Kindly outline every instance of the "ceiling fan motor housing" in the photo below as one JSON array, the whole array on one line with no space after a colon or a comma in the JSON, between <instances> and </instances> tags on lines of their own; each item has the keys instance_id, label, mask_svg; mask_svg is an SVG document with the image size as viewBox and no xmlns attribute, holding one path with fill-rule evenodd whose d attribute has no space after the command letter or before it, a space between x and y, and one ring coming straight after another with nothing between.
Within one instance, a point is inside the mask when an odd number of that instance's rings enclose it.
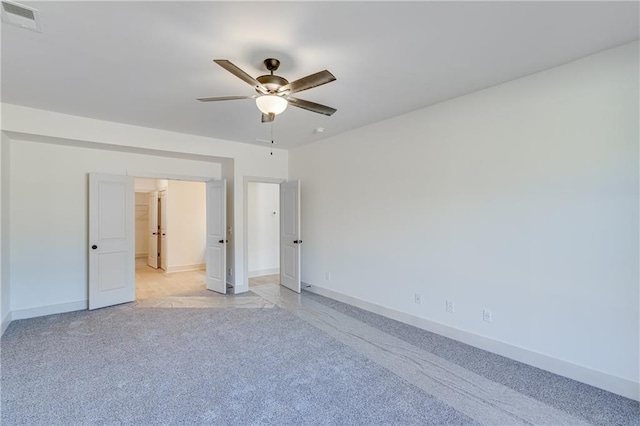
<instances>
[{"instance_id":1,"label":"ceiling fan motor housing","mask_svg":"<svg viewBox=\"0 0 640 426\"><path fill-rule=\"evenodd\" d=\"M256 78L256 80L262 84L271 93L275 93L279 88L288 84L289 83L285 78L275 75L263 75Z\"/></svg>"}]
</instances>

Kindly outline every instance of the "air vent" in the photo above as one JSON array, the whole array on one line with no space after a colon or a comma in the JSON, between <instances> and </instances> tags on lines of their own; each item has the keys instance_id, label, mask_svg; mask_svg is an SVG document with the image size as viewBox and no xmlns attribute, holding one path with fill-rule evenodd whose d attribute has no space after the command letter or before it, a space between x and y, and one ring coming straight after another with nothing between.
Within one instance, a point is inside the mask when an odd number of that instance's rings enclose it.
<instances>
[{"instance_id":1,"label":"air vent","mask_svg":"<svg viewBox=\"0 0 640 426\"><path fill-rule=\"evenodd\" d=\"M0 10L1 18L3 22L23 28L38 32L43 32L39 18L39 14L37 10L20 4L8 1L2 1L2 9Z\"/></svg>"}]
</instances>

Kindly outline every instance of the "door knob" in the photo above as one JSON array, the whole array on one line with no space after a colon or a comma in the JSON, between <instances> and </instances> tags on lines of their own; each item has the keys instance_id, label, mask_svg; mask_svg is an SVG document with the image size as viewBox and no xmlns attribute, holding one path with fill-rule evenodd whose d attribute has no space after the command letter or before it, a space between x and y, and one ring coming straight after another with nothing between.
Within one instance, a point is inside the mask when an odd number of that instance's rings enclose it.
<instances>
[{"instance_id":1,"label":"door knob","mask_svg":"<svg viewBox=\"0 0 640 426\"><path fill-rule=\"evenodd\" d=\"M228 243L228 240L221 240L223 239L219 240L219 243L226 243L224 242Z\"/></svg>"},{"instance_id":2,"label":"door knob","mask_svg":"<svg viewBox=\"0 0 640 426\"><path fill-rule=\"evenodd\" d=\"M152 232L152 235L156 235L158 234L154 232L153 234Z\"/></svg>"},{"instance_id":3,"label":"door knob","mask_svg":"<svg viewBox=\"0 0 640 426\"><path fill-rule=\"evenodd\" d=\"M98 246L97 245L93 245L90 247L94 250L98 248Z\"/></svg>"},{"instance_id":4,"label":"door knob","mask_svg":"<svg viewBox=\"0 0 640 426\"><path fill-rule=\"evenodd\" d=\"M301 244L302 242L302 240L294 240L294 242L292 243L297 244Z\"/></svg>"}]
</instances>

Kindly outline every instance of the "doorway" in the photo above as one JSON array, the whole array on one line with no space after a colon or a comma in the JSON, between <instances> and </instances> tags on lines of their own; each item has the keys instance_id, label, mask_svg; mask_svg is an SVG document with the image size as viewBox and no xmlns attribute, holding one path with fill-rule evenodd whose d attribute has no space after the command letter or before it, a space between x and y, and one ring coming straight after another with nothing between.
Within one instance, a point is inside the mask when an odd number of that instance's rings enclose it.
<instances>
[{"instance_id":1,"label":"doorway","mask_svg":"<svg viewBox=\"0 0 640 426\"><path fill-rule=\"evenodd\" d=\"M301 292L300 257L302 240L300 236L300 184L299 180L287 181L283 179L260 177L244 177L244 196L243 200L244 212L243 216L244 220L243 224L245 230L249 230L249 184L256 183L276 184L279 188L279 208L277 212L280 233L279 238L279 280L275 282L297 293ZM249 290L250 273L249 268L249 232L244 232L243 239L243 249L244 269L243 279L240 284L236 282L237 287L241 292Z\"/></svg>"},{"instance_id":2,"label":"doorway","mask_svg":"<svg viewBox=\"0 0 640 426\"><path fill-rule=\"evenodd\" d=\"M89 173L89 310L91 310L136 300L135 259L135 178L121 175L94 173ZM166 272L188 272L205 268L204 278L205 288L223 294L227 294L227 289L225 277L228 236L226 229L226 204L227 184L226 180L204 179L194 178L191 185L204 184L205 197L194 197L201 205L200 209L191 206L178 196L175 205L187 210L188 220L171 220L180 215L174 215L170 200L163 216L167 218L166 247ZM186 231L172 228L172 224L190 227L201 225L203 221L204 227L193 234L193 238L187 240L190 244L200 238L205 241L204 249L197 244L201 263L194 264L179 264L172 266L172 262L194 249L193 244L179 245L171 242L185 236ZM192 219L199 210L203 212L205 218L202 222ZM187 184L188 178L175 177L175 184ZM166 196L169 200L173 197L168 192ZM171 182L166 190L171 191ZM171 246L178 247L175 253Z\"/></svg>"},{"instance_id":3,"label":"doorway","mask_svg":"<svg viewBox=\"0 0 640 426\"><path fill-rule=\"evenodd\" d=\"M136 216L135 225L135 257L135 291L136 299L142 299L192 294L206 289L205 277L206 227L206 200L205 183L189 181L165 179L149 179L135 178L135 187Z\"/></svg>"},{"instance_id":4,"label":"doorway","mask_svg":"<svg viewBox=\"0 0 640 426\"><path fill-rule=\"evenodd\" d=\"M279 183L263 182L247 182L247 227L248 267L249 287L266 284L280 284L280 187Z\"/></svg>"}]
</instances>

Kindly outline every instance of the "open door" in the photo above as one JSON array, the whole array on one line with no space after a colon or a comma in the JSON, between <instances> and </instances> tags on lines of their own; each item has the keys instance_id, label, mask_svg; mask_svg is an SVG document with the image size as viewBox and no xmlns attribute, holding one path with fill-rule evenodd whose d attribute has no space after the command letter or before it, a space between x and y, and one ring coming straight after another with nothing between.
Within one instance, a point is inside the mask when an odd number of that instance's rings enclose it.
<instances>
[{"instance_id":1,"label":"open door","mask_svg":"<svg viewBox=\"0 0 640 426\"><path fill-rule=\"evenodd\" d=\"M281 259L280 272L280 279L281 285L298 293L301 293L300 268L300 246L302 242L300 238L300 209L299 204L300 200L299 181L280 183L280 208L281 212L280 237L280 255Z\"/></svg>"},{"instance_id":2,"label":"open door","mask_svg":"<svg viewBox=\"0 0 640 426\"><path fill-rule=\"evenodd\" d=\"M158 268L158 259L159 255L158 246L158 235L159 231L158 222L158 191L150 191L148 198L148 215L149 219L148 240L148 257L147 264L151 267Z\"/></svg>"},{"instance_id":3,"label":"open door","mask_svg":"<svg viewBox=\"0 0 640 426\"><path fill-rule=\"evenodd\" d=\"M134 181L133 177L90 173L89 178L89 310L134 301L135 297L135 272Z\"/></svg>"},{"instance_id":4,"label":"open door","mask_svg":"<svg viewBox=\"0 0 640 426\"><path fill-rule=\"evenodd\" d=\"M207 220L206 224L207 232L206 275L206 288L226 295L226 245L227 241L226 236L226 180L219 181L210 181L206 182L206 200Z\"/></svg>"},{"instance_id":5,"label":"open door","mask_svg":"<svg viewBox=\"0 0 640 426\"><path fill-rule=\"evenodd\" d=\"M167 190L163 190L159 192L158 216L159 226L158 236L159 252L160 254L158 259L159 265L158 265L163 271L167 271L167 259L168 249L167 238L168 199Z\"/></svg>"}]
</instances>

